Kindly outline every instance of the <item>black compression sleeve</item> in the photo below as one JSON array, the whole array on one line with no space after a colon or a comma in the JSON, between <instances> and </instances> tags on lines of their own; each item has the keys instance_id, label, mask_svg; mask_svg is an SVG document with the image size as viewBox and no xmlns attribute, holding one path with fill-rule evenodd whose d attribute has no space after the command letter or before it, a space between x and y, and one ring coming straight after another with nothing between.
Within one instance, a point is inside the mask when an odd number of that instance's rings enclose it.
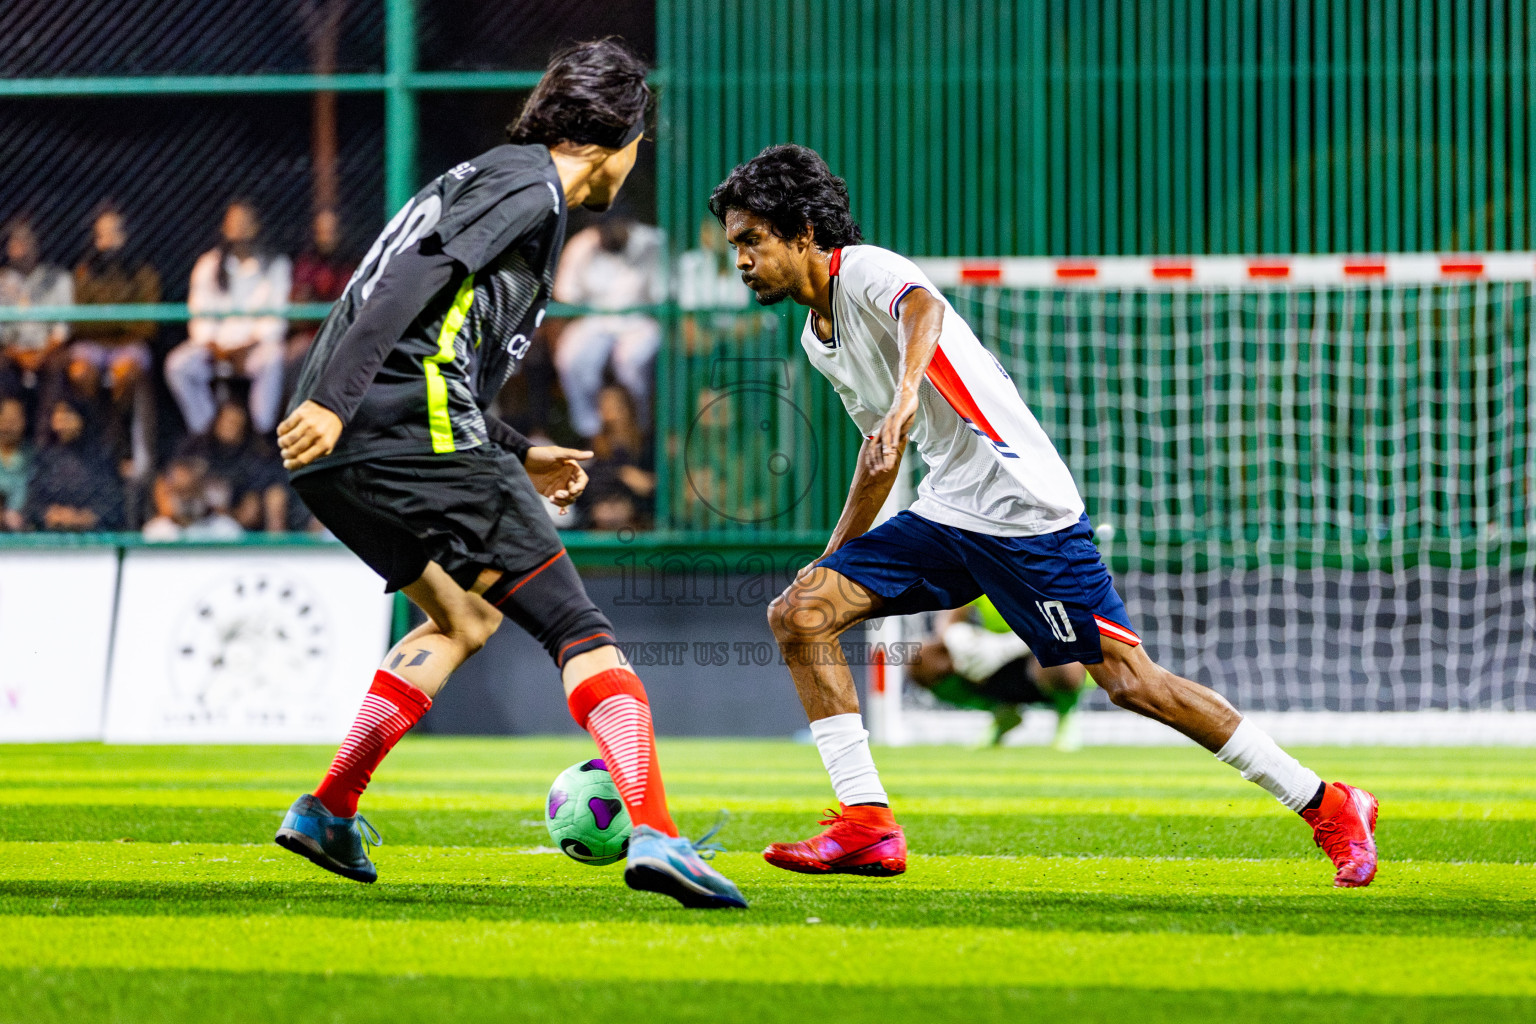
<instances>
[{"instance_id":1,"label":"black compression sleeve","mask_svg":"<svg viewBox=\"0 0 1536 1024\"><path fill-rule=\"evenodd\" d=\"M349 422L389 352L431 301L454 281L457 263L441 251L422 253L419 244L394 256L357 316L338 343L322 373L311 399L338 415L344 424Z\"/></svg>"},{"instance_id":2,"label":"black compression sleeve","mask_svg":"<svg viewBox=\"0 0 1536 1024\"><path fill-rule=\"evenodd\" d=\"M533 446L529 439L493 414L487 413L484 418L488 435L499 446L515 455L520 462L525 460L528 450Z\"/></svg>"}]
</instances>

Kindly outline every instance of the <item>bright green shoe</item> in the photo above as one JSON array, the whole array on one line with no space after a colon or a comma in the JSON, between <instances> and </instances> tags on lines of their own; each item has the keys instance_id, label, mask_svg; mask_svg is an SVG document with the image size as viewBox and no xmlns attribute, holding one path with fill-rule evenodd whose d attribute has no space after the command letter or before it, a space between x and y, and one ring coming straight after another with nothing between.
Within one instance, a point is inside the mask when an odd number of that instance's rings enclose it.
<instances>
[{"instance_id":1,"label":"bright green shoe","mask_svg":"<svg viewBox=\"0 0 1536 1024\"><path fill-rule=\"evenodd\" d=\"M989 739L986 745L990 747L1002 747L1006 735L1023 723L1023 716L1018 706L1011 704L998 704L992 710L993 720Z\"/></svg>"},{"instance_id":2,"label":"bright green shoe","mask_svg":"<svg viewBox=\"0 0 1536 1024\"><path fill-rule=\"evenodd\" d=\"M1082 694L1085 690L1094 685L1090 676L1086 680L1082 689L1068 692L1060 692L1052 695L1052 701L1058 716L1055 733L1052 743L1053 749L1062 752L1075 752L1082 748L1081 724L1077 714L1076 709Z\"/></svg>"}]
</instances>

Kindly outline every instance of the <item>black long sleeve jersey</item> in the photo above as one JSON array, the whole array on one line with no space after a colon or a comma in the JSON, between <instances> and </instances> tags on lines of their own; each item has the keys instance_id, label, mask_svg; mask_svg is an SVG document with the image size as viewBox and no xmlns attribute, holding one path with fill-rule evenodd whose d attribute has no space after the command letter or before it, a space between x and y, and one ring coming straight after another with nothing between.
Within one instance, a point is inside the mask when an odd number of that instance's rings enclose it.
<instances>
[{"instance_id":1,"label":"black long sleeve jersey","mask_svg":"<svg viewBox=\"0 0 1536 1024\"><path fill-rule=\"evenodd\" d=\"M310 398L339 415L345 426L335 451L296 473L389 455L463 452L492 440L521 457L529 447L526 439L489 412L493 400L520 363L549 301L569 215L558 176L547 147L502 145L451 169L420 191L385 227L320 329L302 365L290 411Z\"/></svg>"}]
</instances>

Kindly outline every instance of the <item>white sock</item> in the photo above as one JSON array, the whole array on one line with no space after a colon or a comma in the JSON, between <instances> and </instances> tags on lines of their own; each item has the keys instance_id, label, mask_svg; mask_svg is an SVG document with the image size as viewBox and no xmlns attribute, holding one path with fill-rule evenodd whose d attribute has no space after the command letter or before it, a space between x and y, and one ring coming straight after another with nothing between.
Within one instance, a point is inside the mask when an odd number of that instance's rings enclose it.
<instances>
[{"instance_id":1,"label":"white sock","mask_svg":"<svg viewBox=\"0 0 1536 1024\"><path fill-rule=\"evenodd\" d=\"M1238 770L1246 780L1256 783L1293 811L1301 812L1316 794L1323 781L1320 777L1281 749L1267 734L1244 718L1228 740L1214 756Z\"/></svg>"},{"instance_id":2,"label":"white sock","mask_svg":"<svg viewBox=\"0 0 1536 1024\"><path fill-rule=\"evenodd\" d=\"M811 722L810 729L832 783L837 799L844 805L867 803L888 803L888 797L879 780L878 771L873 761L868 741L869 734L863 726L860 713L847 713Z\"/></svg>"}]
</instances>

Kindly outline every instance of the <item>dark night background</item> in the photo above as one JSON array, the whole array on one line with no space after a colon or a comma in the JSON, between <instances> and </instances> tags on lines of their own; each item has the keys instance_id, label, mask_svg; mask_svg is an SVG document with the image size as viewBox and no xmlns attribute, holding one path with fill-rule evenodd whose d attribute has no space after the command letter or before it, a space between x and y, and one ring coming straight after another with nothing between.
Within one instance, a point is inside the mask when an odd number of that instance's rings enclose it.
<instances>
[{"instance_id":1,"label":"dark night background","mask_svg":"<svg viewBox=\"0 0 1536 1024\"><path fill-rule=\"evenodd\" d=\"M160 268L168 299L184 299L192 263L213 242L224 203L237 196L254 200L263 214L269 247L295 255L305 247L312 212L311 98L307 93L234 97L155 96L114 98L8 99L0 108L0 220L26 213L38 225L46 260L71 267L86 243L91 212L108 199L128 213L134 246ZM311 71L304 0L158 0L153 20L129 3L108 8L97 0L24 0L0 5L0 77L296 73ZM418 0L419 70L537 70L561 42L612 34L622 36L649 61L655 52L654 4L584 0L533 0L513 5L495 0ZM383 100L378 94L341 94L338 108L339 204L348 251L363 251L383 222ZM418 183L502 141L503 128L516 114L526 94L519 92L422 93L419 104ZM379 0L346 0L338 34L337 65L342 72L382 71L384 19ZM625 198L630 213L653 223L655 207L654 151L646 146Z\"/></svg>"}]
</instances>

